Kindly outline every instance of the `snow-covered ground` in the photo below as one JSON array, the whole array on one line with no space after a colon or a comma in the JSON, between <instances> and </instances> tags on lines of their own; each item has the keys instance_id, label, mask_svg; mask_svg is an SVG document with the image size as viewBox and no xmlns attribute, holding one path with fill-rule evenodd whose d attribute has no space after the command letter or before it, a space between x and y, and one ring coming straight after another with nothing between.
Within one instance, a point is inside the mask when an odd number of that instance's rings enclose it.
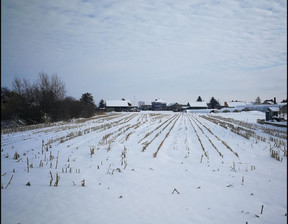
<instances>
[{"instance_id":1,"label":"snow-covered ground","mask_svg":"<svg viewBox=\"0 0 288 224\"><path fill-rule=\"evenodd\" d=\"M158 112L140 112L138 113L111 113L89 119L81 119L68 123L59 123L46 127L11 133L1 132L1 222L6 224L75 223L134 223L174 223L237 223L242 224L249 223L287 223L287 129L285 128L257 124L256 120L265 118L263 112L249 112L218 114L205 114ZM54 186L56 181L56 173L60 177L58 186ZM13 160L16 151L20 157Z\"/></svg>"}]
</instances>

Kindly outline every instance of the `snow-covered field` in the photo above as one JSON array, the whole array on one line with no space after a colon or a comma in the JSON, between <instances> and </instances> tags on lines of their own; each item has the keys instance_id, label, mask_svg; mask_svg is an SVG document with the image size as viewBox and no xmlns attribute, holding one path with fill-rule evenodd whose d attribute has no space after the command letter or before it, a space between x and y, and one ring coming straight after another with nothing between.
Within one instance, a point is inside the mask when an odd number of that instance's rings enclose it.
<instances>
[{"instance_id":1,"label":"snow-covered field","mask_svg":"<svg viewBox=\"0 0 288 224\"><path fill-rule=\"evenodd\" d=\"M80 223L134 223L172 223L232 223L236 224L275 223L287 223L287 128L256 124L256 120L265 118L263 112L249 112L218 114L207 114L156 112L140 112L138 113L110 113L88 119L81 119L68 123L56 123L46 127L11 133L1 132L1 224ZM61 177L55 187L56 175Z\"/></svg>"}]
</instances>

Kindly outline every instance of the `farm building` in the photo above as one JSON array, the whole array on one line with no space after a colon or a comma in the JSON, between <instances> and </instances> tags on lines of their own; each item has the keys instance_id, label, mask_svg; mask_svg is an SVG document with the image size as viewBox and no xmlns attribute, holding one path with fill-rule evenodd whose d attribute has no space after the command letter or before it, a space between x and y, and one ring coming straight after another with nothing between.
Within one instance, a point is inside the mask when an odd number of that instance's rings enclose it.
<instances>
[{"instance_id":1,"label":"farm building","mask_svg":"<svg viewBox=\"0 0 288 224\"><path fill-rule=\"evenodd\" d=\"M266 104L270 105L277 104L276 99L276 97L273 98L275 99L266 100L261 104Z\"/></svg>"},{"instance_id":2,"label":"farm building","mask_svg":"<svg viewBox=\"0 0 288 224\"><path fill-rule=\"evenodd\" d=\"M106 111L109 112L113 111L118 112L127 112L131 110L132 108L132 107L131 103L127 101L124 99L120 100L110 100L106 101Z\"/></svg>"},{"instance_id":3,"label":"farm building","mask_svg":"<svg viewBox=\"0 0 288 224\"><path fill-rule=\"evenodd\" d=\"M152 109L151 105L145 104L142 105L141 106L140 104L139 109L144 111L151 110Z\"/></svg>"},{"instance_id":4,"label":"farm building","mask_svg":"<svg viewBox=\"0 0 288 224\"><path fill-rule=\"evenodd\" d=\"M273 118L278 118L279 112L279 107L269 107L266 112L266 121L269 121L275 119Z\"/></svg>"},{"instance_id":5,"label":"farm building","mask_svg":"<svg viewBox=\"0 0 288 224\"><path fill-rule=\"evenodd\" d=\"M187 107L188 105L188 109L206 109L208 108L207 103L198 101L199 102L188 102Z\"/></svg>"},{"instance_id":6,"label":"farm building","mask_svg":"<svg viewBox=\"0 0 288 224\"><path fill-rule=\"evenodd\" d=\"M166 102L160 99L155 99L155 101L151 103L152 107L152 110L165 110L166 108Z\"/></svg>"},{"instance_id":7,"label":"farm building","mask_svg":"<svg viewBox=\"0 0 288 224\"><path fill-rule=\"evenodd\" d=\"M282 104L284 105L280 106L279 111L279 117L284 118L286 118L287 121L287 104Z\"/></svg>"},{"instance_id":8,"label":"farm building","mask_svg":"<svg viewBox=\"0 0 288 224\"><path fill-rule=\"evenodd\" d=\"M168 111L169 110L174 111L174 112L178 112L183 111L183 105L176 103L168 103L166 107Z\"/></svg>"}]
</instances>

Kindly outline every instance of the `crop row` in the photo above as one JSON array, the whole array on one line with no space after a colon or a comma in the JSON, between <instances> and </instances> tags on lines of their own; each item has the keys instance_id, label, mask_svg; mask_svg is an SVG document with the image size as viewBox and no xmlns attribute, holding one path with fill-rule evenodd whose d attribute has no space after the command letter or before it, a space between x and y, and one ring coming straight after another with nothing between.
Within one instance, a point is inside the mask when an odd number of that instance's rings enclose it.
<instances>
[{"instance_id":1,"label":"crop row","mask_svg":"<svg viewBox=\"0 0 288 224\"><path fill-rule=\"evenodd\" d=\"M282 140L277 137L272 136L268 137L268 139L262 135L259 135L254 132L258 130L253 131L250 129L245 128L240 126L235 126L232 124L227 122L222 119L217 119L220 117L204 116L200 116L203 118L226 129L228 129L232 132L249 140L251 137L256 139L256 144L258 140L264 142L270 141L273 142L274 147L278 148L279 154L280 156L280 151L284 152L283 153L283 156L287 157L287 148L286 150L287 144L286 146L287 142ZM270 153L271 157L274 158L278 158L278 157L274 155L279 155L276 153ZM267 133L267 128L265 129L265 133ZM276 132L274 130L274 136ZM280 161L280 158L276 160ZM262 131L264 130L259 127ZM259 126L254 126L257 127Z\"/></svg>"},{"instance_id":2,"label":"crop row","mask_svg":"<svg viewBox=\"0 0 288 224\"><path fill-rule=\"evenodd\" d=\"M149 136L154 132L156 131L168 122L170 123L171 120L175 119L176 115L173 116L166 120L162 123L156 127L156 128L151 131L146 133L144 137L139 140L138 143L139 143ZM166 125L163 130L168 126Z\"/></svg>"},{"instance_id":3,"label":"crop row","mask_svg":"<svg viewBox=\"0 0 288 224\"><path fill-rule=\"evenodd\" d=\"M154 137L148 142L141 143L144 145L142 149L142 152L144 152L149 145L163 132L161 131L164 131L176 118L177 116L179 119L179 115L174 115L174 116L170 118L157 127L151 132L147 133L143 139L142 140L149 136L150 135L157 130L165 124L166 124L160 131L156 133ZM141 140L138 142L139 143ZM148 133L149 135L147 135Z\"/></svg>"},{"instance_id":4,"label":"crop row","mask_svg":"<svg viewBox=\"0 0 288 224\"><path fill-rule=\"evenodd\" d=\"M230 122L230 123L238 125L243 127L246 128L254 130L262 130L262 132L266 133L272 136L284 139L288 138L287 137L287 132L286 130L282 130L273 128L269 128L265 126L261 126L257 124L248 123L243 121L236 120L232 118L227 118L219 116L213 116L213 117L226 122Z\"/></svg>"},{"instance_id":5,"label":"crop row","mask_svg":"<svg viewBox=\"0 0 288 224\"><path fill-rule=\"evenodd\" d=\"M157 155L160 149L167 138L174 127L180 116L178 114L178 116L175 121L174 123L166 134L164 138L161 142L156 151L153 155L154 158L158 156Z\"/></svg>"},{"instance_id":6,"label":"crop row","mask_svg":"<svg viewBox=\"0 0 288 224\"><path fill-rule=\"evenodd\" d=\"M200 116L203 118L226 129L230 128L230 131L247 139L249 139L252 137L264 142L266 142L266 138L262 136L258 135L253 131L249 129L244 128L239 126L234 126L233 124L220 120L217 118L209 116Z\"/></svg>"},{"instance_id":7,"label":"crop row","mask_svg":"<svg viewBox=\"0 0 288 224\"><path fill-rule=\"evenodd\" d=\"M203 127L213 136L220 142L230 151L237 157L239 158L239 157L238 153L233 150L228 144L214 133L206 126L200 122L200 120L193 116L191 117L193 118L195 123L206 137L209 141L211 144L222 158L223 158L223 155L217 148L210 138L205 134L203 130L200 126L201 125ZM197 121L200 125L199 125L195 122Z\"/></svg>"}]
</instances>

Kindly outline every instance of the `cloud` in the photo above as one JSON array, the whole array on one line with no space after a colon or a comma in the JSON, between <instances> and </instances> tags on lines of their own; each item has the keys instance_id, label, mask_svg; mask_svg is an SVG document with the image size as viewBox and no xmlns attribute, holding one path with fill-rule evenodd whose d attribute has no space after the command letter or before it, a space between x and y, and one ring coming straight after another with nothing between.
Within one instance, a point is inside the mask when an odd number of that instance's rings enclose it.
<instances>
[{"instance_id":1,"label":"cloud","mask_svg":"<svg viewBox=\"0 0 288 224\"><path fill-rule=\"evenodd\" d=\"M268 70L276 68L275 77L287 77L282 68L287 65L287 2L281 0L272 2L267 0L255 1L240 1L236 0L226 1L146 1L142 0L136 1L118 1L114 0L84 1L73 0L68 2L63 0L39 1L31 0L27 3L19 0L2 1L2 75L1 79L7 86L15 74L25 75L36 74L40 71L62 75L64 80L69 83L69 92L73 95L79 95L81 91L85 92L86 87L93 89L92 83L101 82L103 86L108 86L107 82L119 82L130 87L140 80L144 83L151 86L155 94L163 92L163 98L181 98L181 94L187 94L191 88L196 89L191 95L200 95L195 91L200 91L205 89L205 93L212 95L209 89L216 89L210 82L216 80L215 73L220 80L230 80L225 82L225 86L235 86L233 80L240 80L236 74L256 80L261 90L261 79L269 78ZM111 96L117 96L119 91L124 91L123 87L115 85L108 90L116 93L105 92ZM245 82L238 82L242 83L237 94L242 96L242 90L246 88ZM137 87L144 90L138 93L145 99L145 88ZM178 85L173 88L178 94L170 93L173 83ZM229 93L220 90L222 98ZM78 90L79 82L86 83ZM257 72L263 72L262 76L258 76ZM130 90L125 90L128 95ZM193 96L184 96L188 98Z\"/></svg>"}]
</instances>

